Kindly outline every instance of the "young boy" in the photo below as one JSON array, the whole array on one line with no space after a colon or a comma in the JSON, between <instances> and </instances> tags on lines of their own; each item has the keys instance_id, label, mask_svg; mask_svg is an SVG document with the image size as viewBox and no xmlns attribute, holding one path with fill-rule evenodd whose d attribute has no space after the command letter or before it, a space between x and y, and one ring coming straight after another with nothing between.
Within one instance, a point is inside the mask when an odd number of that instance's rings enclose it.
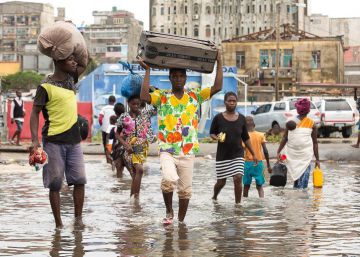
<instances>
[{"instance_id":1,"label":"young boy","mask_svg":"<svg viewBox=\"0 0 360 257\"><path fill-rule=\"evenodd\" d=\"M271 170L269 159L269 155L266 147L266 143L264 134L257 131L255 131L255 125L252 117L247 116L245 120L246 120L247 129L249 134L252 147L258 160L258 165L255 166L253 160L254 159L248 149L245 149L245 167L243 179L244 189L243 196L248 198L248 194L253 177L256 183L256 187L258 191L260 199L264 197L264 193L262 185L265 183L263 172L264 167L263 162L265 156L267 165L267 169L270 174Z\"/></svg>"},{"instance_id":2,"label":"young boy","mask_svg":"<svg viewBox=\"0 0 360 257\"><path fill-rule=\"evenodd\" d=\"M106 157L112 160L111 156L113 144L113 142L115 138L115 132L116 128L117 116L116 115L112 115L109 120L109 124L108 128L106 132L107 133L106 140ZM113 165L113 161L111 161L112 166Z\"/></svg>"}]
</instances>

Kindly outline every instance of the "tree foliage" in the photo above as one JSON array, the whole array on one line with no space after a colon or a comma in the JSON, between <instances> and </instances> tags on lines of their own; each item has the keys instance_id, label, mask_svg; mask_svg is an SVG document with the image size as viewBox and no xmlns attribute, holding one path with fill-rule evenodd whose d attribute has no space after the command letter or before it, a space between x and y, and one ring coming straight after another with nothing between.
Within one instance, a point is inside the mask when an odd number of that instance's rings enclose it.
<instances>
[{"instance_id":1,"label":"tree foliage","mask_svg":"<svg viewBox=\"0 0 360 257\"><path fill-rule=\"evenodd\" d=\"M35 72L30 71L26 71L24 72L20 72L6 76L6 77L2 78L2 90L4 91L8 91L19 90L28 91L37 87L41 82L44 78L44 75L41 75Z\"/></svg>"}]
</instances>

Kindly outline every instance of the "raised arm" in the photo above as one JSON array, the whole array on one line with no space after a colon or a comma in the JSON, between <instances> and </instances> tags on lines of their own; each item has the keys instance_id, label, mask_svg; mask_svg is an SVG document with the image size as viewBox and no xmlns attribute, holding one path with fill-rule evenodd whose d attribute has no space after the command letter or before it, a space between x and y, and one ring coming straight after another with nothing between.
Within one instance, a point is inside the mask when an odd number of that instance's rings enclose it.
<instances>
[{"instance_id":1,"label":"raised arm","mask_svg":"<svg viewBox=\"0 0 360 257\"><path fill-rule=\"evenodd\" d=\"M215 81L213 86L211 87L210 96L211 97L215 94L222 90L223 82L223 71L222 64L221 53L222 52L218 51L217 58L217 67Z\"/></svg>"},{"instance_id":2,"label":"raised arm","mask_svg":"<svg viewBox=\"0 0 360 257\"><path fill-rule=\"evenodd\" d=\"M144 62L142 58L138 57L138 61L141 66L145 69L145 76L142 85L140 95L141 100L142 100L149 104L151 103L151 97L149 92L150 88L150 67Z\"/></svg>"}]
</instances>

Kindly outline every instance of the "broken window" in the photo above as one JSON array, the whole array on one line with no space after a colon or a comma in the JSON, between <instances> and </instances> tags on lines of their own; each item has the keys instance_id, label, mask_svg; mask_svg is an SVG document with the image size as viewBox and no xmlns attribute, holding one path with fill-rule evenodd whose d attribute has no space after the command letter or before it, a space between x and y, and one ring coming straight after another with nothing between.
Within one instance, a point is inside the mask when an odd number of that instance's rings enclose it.
<instances>
[{"instance_id":1,"label":"broken window","mask_svg":"<svg viewBox=\"0 0 360 257\"><path fill-rule=\"evenodd\" d=\"M269 67L269 52L270 51L261 49L260 52L260 67L265 68Z\"/></svg>"},{"instance_id":2,"label":"broken window","mask_svg":"<svg viewBox=\"0 0 360 257\"><path fill-rule=\"evenodd\" d=\"M236 67L240 69L245 69L245 52L243 51L238 51L240 52L236 52Z\"/></svg>"},{"instance_id":3,"label":"broken window","mask_svg":"<svg viewBox=\"0 0 360 257\"><path fill-rule=\"evenodd\" d=\"M320 69L321 65L320 66L321 62L321 52L319 51L312 51L311 68L314 69Z\"/></svg>"}]
</instances>

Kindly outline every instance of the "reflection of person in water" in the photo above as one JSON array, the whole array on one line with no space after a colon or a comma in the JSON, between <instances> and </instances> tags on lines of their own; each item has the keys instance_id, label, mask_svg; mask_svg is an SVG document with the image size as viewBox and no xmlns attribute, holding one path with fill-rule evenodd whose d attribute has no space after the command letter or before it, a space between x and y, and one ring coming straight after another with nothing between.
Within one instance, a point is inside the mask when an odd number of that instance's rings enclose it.
<instances>
[{"instance_id":1,"label":"reflection of person in water","mask_svg":"<svg viewBox=\"0 0 360 257\"><path fill-rule=\"evenodd\" d=\"M65 251L71 247L70 242L74 242L74 247L72 252L72 256L81 257L85 255L84 247L83 242L83 232L80 228L80 230L74 230L72 233L74 237L74 240L70 240L66 239L66 240L62 238L61 234L62 230L56 229L53 235L53 238L51 244L51 249L49 253L50 257L59 257L64 256L64 251Z\"/></svg>"}]
</instances>

